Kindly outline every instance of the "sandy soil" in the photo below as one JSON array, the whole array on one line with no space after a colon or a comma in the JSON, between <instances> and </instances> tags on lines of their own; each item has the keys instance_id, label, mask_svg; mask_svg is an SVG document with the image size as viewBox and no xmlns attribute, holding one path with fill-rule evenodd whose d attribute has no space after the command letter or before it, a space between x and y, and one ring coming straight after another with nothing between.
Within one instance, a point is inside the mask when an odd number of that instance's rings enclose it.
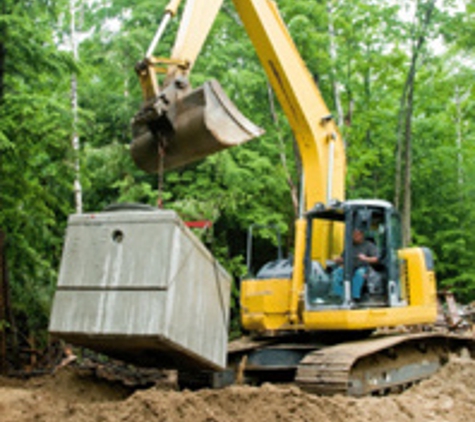
<instances>
[{"instance_id":1,"label":"sandy soil","mask_svg":"<svg viewBox=\"0 0 475 422\"><path fill-rule=\"evenodd\" d=\"M155 387L145 390L133 392L122 387L65 367L54 375L23 381L0 378L0 422L38 421L43 422L69 421L80 422L86 421L109 422L126 421L143 422L171 422L180 421L203 422L257 422L288 421L348 422L435 421L471 421L475 414L475 362L458 358L453 360L431 379L421 383L399 395L356 399L339 396L323 397L309 395L292 386L278 386L267 384L261 387L234 386L221 390L203 390L196 392L185 391L179 392L163 387Z\"/></svg>"}]
</instances>

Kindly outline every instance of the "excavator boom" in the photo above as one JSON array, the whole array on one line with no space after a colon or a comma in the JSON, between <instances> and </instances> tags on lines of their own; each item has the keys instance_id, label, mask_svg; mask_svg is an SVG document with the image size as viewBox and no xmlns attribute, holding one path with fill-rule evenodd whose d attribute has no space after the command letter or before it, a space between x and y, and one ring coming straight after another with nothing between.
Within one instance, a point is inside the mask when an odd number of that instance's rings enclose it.
<instances>
[{"instance_id":1,"label":"excavator boom","mask_svg":"<svg viewBox=\"0 0 475 422\"><path fill-rule=\"evenodd\" d=\"M191 0L186 3L178 33L161 90L151 99L144 89L146 102L134 119L132 125L134 137L131 148L132 156L139 167L149 172L158 172L162 158L164 170L176 168L232 146L238 145L261 135L263 131L243 116L227 97L216 81L192 92L188 80L189 73L211 28L222 1ZM344 183L346 164L343 141L332 117L311 74L306 67L291 38L274 2L269 0L233 0L241 20L254 46L261 63L293 130L303 164L304 182L304 212L318 203L344 200ZM343 238L342 228L326 222L315 222L313 258L323 263L333 255L341 251ZM137 69L148 70L147 77L155 78L155 74L147 64L152 59L148 58ZM144 86L155 85L154 81Z\"/></svg>"}]
</instances>

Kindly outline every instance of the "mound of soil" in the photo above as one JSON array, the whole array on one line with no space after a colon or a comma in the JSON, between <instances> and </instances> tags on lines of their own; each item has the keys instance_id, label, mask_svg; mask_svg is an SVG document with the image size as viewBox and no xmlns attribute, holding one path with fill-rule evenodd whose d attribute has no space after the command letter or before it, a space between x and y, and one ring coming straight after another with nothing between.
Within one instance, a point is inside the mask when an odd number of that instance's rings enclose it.
<instances>
[{"instance_id":1,"label":"mound of soil","mask_svg":"<svg viewBox=\"0 0 475 422\"><path fill-rule=\"evenodd\" d=\"M120 385L100 380L89 374L68 368L63 369L54 375L23 381L0 378L0 422L40 421L47 422L66 420L76 422L94 421L107 422L127 421L140 422L170 422L181 421L204 422L252 422L293 421L344 422L436 421L458 422L471 420L475 412L475 362L460 358L454 359L433 377L399 395L383 397L367 397L359 399L340 396L324 397L310 395L293 386L281 386L266 384L261 387L232 386L222 390L174 391L165 385L134 392Z\"/></svg>"}]
</instances>

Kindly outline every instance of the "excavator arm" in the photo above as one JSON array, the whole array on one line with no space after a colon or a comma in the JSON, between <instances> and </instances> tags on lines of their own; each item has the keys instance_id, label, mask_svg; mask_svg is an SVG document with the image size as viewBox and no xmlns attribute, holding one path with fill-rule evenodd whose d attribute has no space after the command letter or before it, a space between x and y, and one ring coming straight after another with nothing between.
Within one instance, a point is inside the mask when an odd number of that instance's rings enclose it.
<instances>
[{"instance_id":1,"label":"excavator arm","mask_svg":"<svg viewBox=\"0 0 475 422\"><path fill-rule=\"evenodd\" d=\"M170 20L177 15L181 0L171 0L165 8L163 18L143 60L136 65L136 69L141 84L144 100L154 100L159 96L160 90L155 73L167 74L167 80L170 81L180 76L188 77L210 31L211 27L222 4L223 0L208 0L205 7L201 6L201 1L189 0L186 4L179 29L170 58L157 58L153 56L154 51ZM166 80L162 86L168 85ZM196 24L200 28L195 28Z\"/></svg>"},{"instance_id":2,"label":"excavator arm","mask_svg":"<svg viewBox=\"0 0 475 422\"><path fill-rule=\"evenodd\" d=\"M211 87L205 83L203 92L191 94L188 78L189 73L199 54L223 0L189 0L186 4L170 59L154 59L148 56L142 64L142 68L147 67L146 63L164 63L168 66L161 90L151 98L144 89L144 99L150 100L134 119L135 134L131 152L138 166L148 171L158 171L159 153L158 145L165 145L165 169L172 168L191 162L230 146L234 146L258 136L262 131L241 115L216 82ZM316 84L296 48L274 2L269 0L232 0L272 86L292 128L302 158L304 177L304 211L319 203L327 204L333 200L343 201L344 197L344 182L346 167L344 147L340 134ZM312 258L323 263L342 248L342 229L327 222L318 222L314 228ZM297 226L304 236L305 225L303 219ZM167 154L171 163L167 166ZM177 114L178 109L187 111Z\"/></svg>"},{"instance_id":3,"label":"excavator arm","mask_svg":"<svg viewBox=\"0 0 475 422\"><path fill-rule=\"evenodd\" d=\"M208 0L204 3L203 0L188 0L185 6L179 28L171 54L171 58L176 60L188 62L190 64L187 70L189 74L198 57L224 0ZM172 77L178 69L171 67L168 72Z\"/></svg>"},{"instance_id":4,"label":"excavator arm","mask_svg":"<svg viewBox=\"0 0 475 422\"><path fill-rule=\"evenodd\" d=\"M304 170L306 209L313 207L317 203L327 203L334 199L343 200L344 196L345 158L343 143L337 128L316 84L298 52L278 11L275 2L268 0L234 0L235 6L269 80L289 121L299 148Z\"/></svg>"},{"instance_id":5,"label":"excavator arm","mask_svg":"<svg viewBox=\"0 0 475 422\"><path fill-rule=\"evenodd\" d=\"M131 147L131 154L136 164L142 169L150 173L169 170L180 167L232 146L238 145L262 134L263 130L244 117L227 96L217 81L213 80L196 89L192 90L188 77L219 10L222 0L190 0L186 3L171 57L167 58L156 58L152 55L168 21L176 13L179 1L174 0L167 6L163 19L147 52L146 58L137 64L136 69L141 83L144 100L142 107L134 117L132 123L133 141ZM163 79L160 85L155 74L162 74Z\"/></svg>"},{"instance_id":6,"label":"excavator arm","mask_svg":"<svg viewBox=\"0 0 475 422\"><path fill-rule=\"evenodd\" d=\"M307 210L319 203L327 204L334 200L343 201L346 162L343 142L332 116L313 78L303 61L282 19L274 1L266 0L234 0L235 6L269 80L285 113L293 132L300 152L304 175L304 193L305 203L303 208ZM334 254L342 250L343 227L335 227L329 222L316 222L313 231L312 258L324 264ZM297 236L305 236L303 218L297 224ZM296 239L296 249L299 244L305 245L305 241Z\"/></svg>"}]
</instances>

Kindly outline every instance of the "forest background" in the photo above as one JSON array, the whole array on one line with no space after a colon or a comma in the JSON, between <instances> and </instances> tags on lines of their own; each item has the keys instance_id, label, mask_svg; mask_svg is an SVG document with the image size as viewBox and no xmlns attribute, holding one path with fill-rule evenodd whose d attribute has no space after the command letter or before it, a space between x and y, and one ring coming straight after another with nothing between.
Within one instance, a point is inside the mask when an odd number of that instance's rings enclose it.
<instances>
[{"instance_id":1,"label":"forest background","mask_svg":"<svg viewBox=\"0 0 475 422\"><path fill-rule=\"evenodd\" d=\"M157 204L157 177L145 174L133 165L128 151L131 138L130 121L141 105L141 92L133 65L143 57L162 15L166 0L2 0L0 7L0 229L7 237L6 253L13 319L24 339L45 339L50 307L56 283L67 219L70 213L97 211L117 201ZM395 203L402 213L406 243L426 246L434 250L439 288L450 287L461 301L475 300L475 185L474 78L475 2L460 0L278 0L279 7L298 48L339 124L345 140L348 160L347 198L381 198ZM292 244L299 176L298 159L289 125L268 88L267 80L230 0L226 1L193 71L193 86L215 77L244 114L266 130L265 136L240 147L222 152L196 164L165 175L163 194L164 207L177 210L184 220L212 220L213 228L197 233L237 281L245 272L246 231L251 223L278 225L283 234L288 253ZM261 230L256 240L262 259L272 258L276 248L271 231ZM174 21L155 54L167 56L178 24Z\"/></svg>"}]
</instances>

